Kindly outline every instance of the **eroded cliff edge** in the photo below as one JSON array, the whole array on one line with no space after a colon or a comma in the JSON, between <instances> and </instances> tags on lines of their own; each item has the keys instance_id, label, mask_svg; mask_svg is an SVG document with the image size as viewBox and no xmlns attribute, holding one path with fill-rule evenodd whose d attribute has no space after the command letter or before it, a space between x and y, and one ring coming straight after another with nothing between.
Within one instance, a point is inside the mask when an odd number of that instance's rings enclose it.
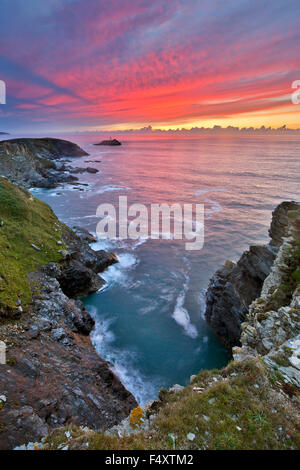
<instances>
[{"instance_id":1,"label":"eroded cliff edge","mask_svg":"<svg viewBox=\"0 0 300 470\"><path fill-rule=\"evenodd\" d=\"M298 208L296 202L283 202L273 211L271 226L269 232L271 239L269 244L261 246L250 246L249 250L244 253L236 264L228 260L214 275L209 282L206 297L206 309L205 316L208 323L224 345L230 350L232 347L240 344L241 328L241 324L245 321L250 303L260 295L264 280L269 274L283 239L287 234L289 223L288 212Z\"/></svg>"},{"instance_id":2,"label":"eroded cliff edge","mask_svg":"<svg viewBox=\"0 0 300 470\"><path fill-rule=\"evenodd\" d=\"M90 427L97 430L116 424L127 415L136 404L134 397L127 391L105 361L97 355L88 335L94 326L94 320L85 309L81 301L69 298L97 291L105 282L98 274L118 260L114 254L90 249L89 244L94 238L82 229L77 228L76 233L60 222L48 205L35 198L25 190L0 177L0 341L4 341L7 347L7 363L0 366L0 449L9 449L26 442L39 440L54 428L71 423Z\"/></svg>"}]
</instances>

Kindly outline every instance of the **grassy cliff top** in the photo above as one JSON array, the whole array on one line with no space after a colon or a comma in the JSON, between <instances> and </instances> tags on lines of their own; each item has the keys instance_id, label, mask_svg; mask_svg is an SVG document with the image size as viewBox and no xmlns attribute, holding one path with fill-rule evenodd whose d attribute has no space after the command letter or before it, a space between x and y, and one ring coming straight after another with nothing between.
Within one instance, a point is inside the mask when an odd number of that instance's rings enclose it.
<instances>
[{"instance_id":1,"label":"grassy cliff top","mask_svg":"<svg viewBox=\"0 0 300 470\"><path fill-rule=\"evenodd\" d=\"M91 431L71 425L54 431L46 438L43 448L53 450L65 447L69 449L110 450L189 450L286 449L299 449L300 444L299 423L299 411L296 404L287 399L286 393L297 393L297 390L287 390L278 373L269 370L260 358L241 362L231 362L224 370L203 371L193 379L192 384L177 393L164 392L161 405L154 420L148 429L137 433L122 437Z\"/></svg>"},{"instance_id":2,"label":"grassy cliff top","mask_svg":"<svg viewBox=\"0 0 300 470\"><path fill-rule=\"evenodd\" d=\"M31 299L31 289L29 284L28 275L38 267L47 263L60 261L62 255L58 251L64 249L64 245L59 243L66 228L57 218L50 207L46 204L32 196L29 192L14 185L4 178L0 177L0 318L13 315L18 309L20 302L23 310L29 306Z\"/></svg>"}]
</instances>

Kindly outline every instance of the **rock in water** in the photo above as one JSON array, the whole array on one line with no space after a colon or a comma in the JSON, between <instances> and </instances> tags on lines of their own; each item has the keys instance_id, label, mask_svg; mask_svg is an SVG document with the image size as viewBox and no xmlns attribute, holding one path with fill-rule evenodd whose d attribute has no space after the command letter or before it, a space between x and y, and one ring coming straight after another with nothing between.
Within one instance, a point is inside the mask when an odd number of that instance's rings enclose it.
<instances>
[{"instance_id":1,"label":"rock in water","mask_svg":"<svg viewBox=\"0 0 300 470\"><path fill-rule=\"evenodd\" d=\"M116 139L112 139L110 140L103 140L102 142L94 144L94 145L99 146L97 145L114 146L118 146L122 145L121 142L120 142Z\"/></svg>"}]
</instances>

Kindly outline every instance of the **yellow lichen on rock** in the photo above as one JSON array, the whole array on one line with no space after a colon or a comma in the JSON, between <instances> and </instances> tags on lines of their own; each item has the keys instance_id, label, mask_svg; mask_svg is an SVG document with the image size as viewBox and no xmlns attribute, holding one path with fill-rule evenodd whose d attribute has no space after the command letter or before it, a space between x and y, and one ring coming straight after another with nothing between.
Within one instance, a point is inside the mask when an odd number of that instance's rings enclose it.
<instances>
[{"instance_id":1,"label":"yellow lichen on rock","mask_svg":"<svg viewBox=\"0 0 300 470\"><path fill-rule=\"evenodd\" d=\"M131 428L135 429L135 428L139 427L142 423L142 418L143 420L144 413L141 407L139 405L138 407L133 409L131 412L129 419L130 424Z\"/></svg>"}]
</instances>

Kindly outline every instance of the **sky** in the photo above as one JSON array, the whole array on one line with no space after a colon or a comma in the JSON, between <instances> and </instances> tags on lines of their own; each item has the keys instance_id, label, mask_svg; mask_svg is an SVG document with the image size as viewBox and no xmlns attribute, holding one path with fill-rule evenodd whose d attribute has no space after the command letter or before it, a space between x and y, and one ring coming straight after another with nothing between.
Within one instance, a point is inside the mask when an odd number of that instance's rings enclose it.
<instances>
[{"instance_id":1,"label":"sky","mask_svg":"<svg viewBox=\"0 0 300 470\"><path fill-rule=\"evenodd\" d=\"M292 128L300 127L300 106L291 103L292 82L300 79L300 0L60 0L0 0L0 79L6 83L6 104L0 104L0 131L24 132L106 130L136 129L148 125L163 129L182 127L243 126L279 126L285 124Z\"/></svg>"}]
</instances>

